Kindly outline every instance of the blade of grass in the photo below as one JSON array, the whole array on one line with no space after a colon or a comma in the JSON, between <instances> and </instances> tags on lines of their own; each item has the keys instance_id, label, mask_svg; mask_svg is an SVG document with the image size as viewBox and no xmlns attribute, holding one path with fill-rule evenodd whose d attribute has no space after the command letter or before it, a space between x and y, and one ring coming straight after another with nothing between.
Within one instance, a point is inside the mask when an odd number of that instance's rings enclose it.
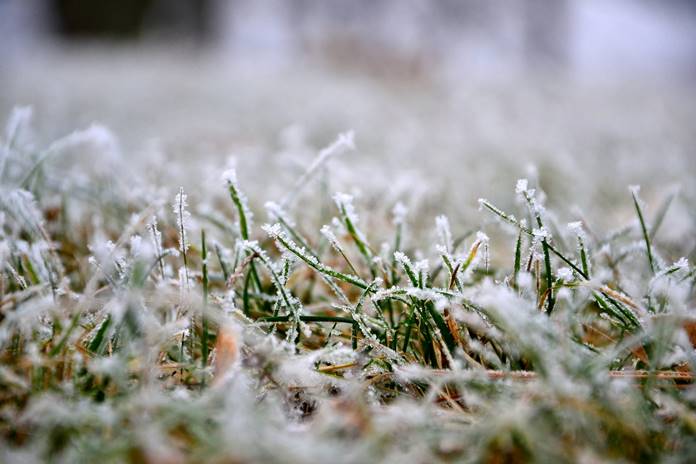
<instances>
[{"instance_id":1,"label":"blade of grass","mask_svg":"<svg viewBox=\"0 0 696 464\"><path fill-rule=\"evenodd\" d=\"M656 272L656 267L654 261L650 235L647 228L638 196L639 186L634 186L630 189L634 205L639 221L642 233L646 248L647 257L650 269L653 274Z\"/></svg>"},{"instance_id":2,"label":"blade of grass","mask_svg":"<svg viewBox=\"0 0 696 464\"><path fill-rule=\"evenodd\" d=\"M202 271L203 301L201 320L202 327L201 330L201 334L202 366L205 368L207 364L208 354L208 324L206 314L208 305L209 289L207 255L207 251L205 230L201 230L201 249Z\"/></svg>"}]
</instances>

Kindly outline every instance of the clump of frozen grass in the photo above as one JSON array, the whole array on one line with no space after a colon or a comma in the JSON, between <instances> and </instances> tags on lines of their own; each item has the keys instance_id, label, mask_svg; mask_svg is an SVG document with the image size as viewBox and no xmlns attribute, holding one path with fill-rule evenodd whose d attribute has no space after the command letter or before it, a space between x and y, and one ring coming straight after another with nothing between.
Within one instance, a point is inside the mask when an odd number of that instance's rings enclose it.
<instances>
[{"instance_id":1,"label":"clump of frozen grass","mask_svg":"<svg viewBox=\"0 0 696 464\"><path fill-rule=\"evenodd\" d=\"M390 218L360 210L350 195L335 194L333 212L327 211L316 226L305 217L331 203L329 198L309 200L295 216L275 202L265 204L271 223L256 229L236 171L223 175L237 223L235 228L190 213L183 188L175 197L172 218L146 210L136 217L90 206L93 221L72 223L51 212L39 184L3 197L0 224L1 287L0 314L0 461L20 461L33 449L38 459L71 461L128 460L177 461L232 460L302 462L316 461L363 462L406 460L521 461L557 462L566 460L687 461L695 449L693 389L694 267L660 244L654 221L646 215L635 191L632 195L638 221L617 234L602 234L578 222L569 224L570 233L560 230L553 214L544 207L545 195L522 178L513 189L525 208L512 214L482 199L480 206L515 229L511 243L499 243L493 227L462 235L443 214L434 219L434 240L402 240L403 228L416 222L433 229L433 218L407 212L398 202ZM348 134L323 151L306 172L313 173L338 152L353 147ZM375 253L367 238L382 246ZM5 168L15 171L13 155Z\"/></svg>"}]
</instances>

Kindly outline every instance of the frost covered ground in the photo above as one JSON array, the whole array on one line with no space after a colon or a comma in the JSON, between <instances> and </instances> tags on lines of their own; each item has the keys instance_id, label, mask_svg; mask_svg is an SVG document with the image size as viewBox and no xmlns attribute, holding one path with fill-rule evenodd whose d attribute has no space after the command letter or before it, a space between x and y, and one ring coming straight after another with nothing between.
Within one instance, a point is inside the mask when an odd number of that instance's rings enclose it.
<instances>
[{"instance_id":1,"label":"frost covered ground","mask_svg":"<svg viewBox=\"0 0 696 464\"><path fill-rule=\"evenodd\" d=\"M696 451L696 392L692 384L696 330L694 307L696 120L692 87L664 82L576 82L557 76L472 77L464 82L441 75L368 78L354 70L305 64L261 67L202 57L195 62L172 55L95 54L48 54L8 65L2 77L0 108L7 121L1 142L0 462L139 462L556 462L689 461Z\"/></svg>"}]
</instances>

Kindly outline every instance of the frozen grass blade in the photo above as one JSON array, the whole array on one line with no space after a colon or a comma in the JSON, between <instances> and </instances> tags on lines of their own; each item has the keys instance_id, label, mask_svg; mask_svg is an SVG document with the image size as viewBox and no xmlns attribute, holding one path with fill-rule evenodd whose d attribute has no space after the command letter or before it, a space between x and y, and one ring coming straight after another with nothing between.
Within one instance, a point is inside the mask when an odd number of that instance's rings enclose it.
<instances>
[{"instance_id":1,"label":"frozen grass blade","mask_svg":"<svg viewBox=\"0 0 696 464\"><path fill-rule=\"evenodd\" d=\"M658 210L653 221L650 231L649 235L651 239L654 239L665 218L668 211L673 201L676 197L679 191L675 189L674 191L670 192Z\"/></svg>"},{"instance_id":2,"label":"frozen grass blade","mask_svg":"<svg viewBox=\"0 0 696 464\"><path fill-rule=\"evenodd\" d=\"M223 257L223 253L221 248L219 244L215 243L214 247L215 251L225 282L227 282L230 277L230 266L226 259Z\"/></svg>"},{"instance_id":3,"label":"frozen grass blade","mask_svg":"<svg viewBox=\"0 0 696 464\"><path fill-rule=\"evenodd\" d=\"M585 242L585 235L582 226L581 222L568 223L568 227L576 234L578 251L580 257L580 261L582 268L582 275L589 280L590 274L589 266Z\"/></svg>"},{"instance_id":4,"label":"frozen grass blade","mask_svg":"<svg viewBox=\"0 0 696 464\"><path fill-rule=\"evenodd\" d=\"M239 232L240 236L243 241L248 241L250 236L249 232L251 220L253 216L248 206L248 202L246 197L239 189L237 185L237 172L233 169L223 172L223 178L227 185L229 194L237 210L239 223ZM256 290L260 292L263 288L259 277L253 262L250 262L250 271ZM248 298L245 297L245 311L248 315L249 309L248 302Z\"/></svg>"},{"instance_id":5,"label":"frozen grass blade","mask_svg":"<svg viewBox=\"0 0 696 464\"><path fill-rule=\"evenodd\" d=\"M512 284L514 288L518 288L518 279L521 268L522 241L522 231L519 231L516 242L515 247L514 259L513 274Z\"/></svg>"},{"instance_id":6,"label":"frozen grass blade","mask_svg":"<svg viewBox=\"0 0 696 464\"><path fill-rule=\"evenodd\" d=\"M286 206L290 205L300 192L309 182L316 173L327 164L330 159L347 151L355 150L354 131L351 130L344 133L340 133L334 142L320 151L309 167L297 181L289 193L283 200L282 205Z\"/></svg>"},{"instance_id":7,"label":"frozen grass blade","mask_svg":"<svg viewBox=\"0 0 696 464\"><path fill-rule=\"evenodd\" d=\"M162 237L160 232L158 228L157 220L156 216L152 216L152 221L148 224L148 228L151 234L151 237L155 251L157 256L157 259L159 266L161 280L165 278L165 274L163 258L164 254L162 244Z\"/></svg>"},{"instance_id":8,"label":"frozen grass blade","mask_svg":"<svg viewBox=\"0 0 696 464\"><path fill-rule=\"evenodd\" d=\"M358 216L355 212L353 204L353 196L341 193L334 194L334 200L339 210L342 222L362 256L364 257L366 264L370 268L373 278L376 276L372 260L373 253L362 232L356 226L358 220Z\"/></svg>"},{"instance_id":9,"label":"frozen grass blade","mask_svg":"<svg viewBox=\"0 0 696 464\"><path fill-rule=\"evenodd\" d=\"M327 276L335 278L351 284L362 289L368 289L368 284L359 277L343 273L335 270L325 265L318 260L305 249L301 248L288 237L282 230L280 224L264 225L264 231L282 247L296 256L310 267L318 272Z\"/></svg>"},{"instance_id":10,"label":"frozen grass blade","mask_svg":"<svg viewBox=\"0 0 696 464\"><path fill-rule=\"evenodd\" d=\"M638 196L640 186L632 186L630 189L634 205L639 221L643 237L645 244L647 257L650 269L653 274L656 272L656 268L653 257L653 254L650 236L645 222L644 217Z\"/></svg>"},{"instance_id":11,"label":"frozen grass blade","mask_svg":"<svg viewBox=\"0 0 696 464\"><path fill-rule=\"evenodd\" d=\"M179 235L179 250L183 258L185 283L188 288L189 278L187 254L188 245L187 240L187 225L190 214L187 210L187 196L184 192L183 187L180 187L179 192L176 197L173 206L174 212L176 216L177 228Z\"/></svg>"},{"instance_id":12,"label":"frozen grass blade","mask_svg":"<svg viewBox=\"0 0 696 464\"><path fill-rule=\"evenodd\" d=\"M201 361L204 368L206 367L208 358L208 325L207 316L209 292L208 264L207 262L208 256L207 251L205 230L201 230L201 254L202 276L203 303L201 315L201 322L202 326L201 331L201 344L202 354Z\"/></svg>"}]
</instances>

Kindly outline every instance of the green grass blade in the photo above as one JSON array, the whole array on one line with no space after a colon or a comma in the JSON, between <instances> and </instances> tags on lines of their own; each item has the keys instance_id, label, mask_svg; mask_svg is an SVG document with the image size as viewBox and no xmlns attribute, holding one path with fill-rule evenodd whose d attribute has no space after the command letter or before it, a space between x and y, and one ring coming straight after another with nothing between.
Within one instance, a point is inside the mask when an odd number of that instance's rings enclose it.
<instances>
[{"instance_id":1,"label":"green grass blade","mask_svg":"<svg viewBox=\"0 0 696 464\"><path fill-rule=\"evenodd\" d=\"M646 252L649 264L650 269L653 274L656 272L656 267L654 261L651 241L640 204L638 196L638 187L631 187L631 193L635 209L638 217L642 233L646 248Z\"/></svg>"}]
</instances>

